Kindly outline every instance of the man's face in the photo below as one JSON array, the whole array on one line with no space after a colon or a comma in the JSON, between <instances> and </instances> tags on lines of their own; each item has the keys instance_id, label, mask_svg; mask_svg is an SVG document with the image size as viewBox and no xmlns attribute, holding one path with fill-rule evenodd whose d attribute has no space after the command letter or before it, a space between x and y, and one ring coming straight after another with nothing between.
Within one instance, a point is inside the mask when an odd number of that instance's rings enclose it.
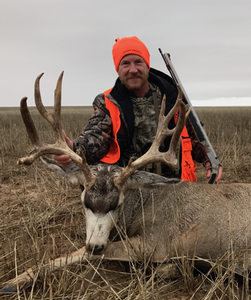
<instances>
[{"instance_id":1,"label":"man's face","mask_svg":"<svg viewBox=\"0 0 251 300\"><path fill-rule=\"evenodd\" d=\"M140 56L132 54L131 54L124 56L121 60L118 69L118 74L121 82L130 90L134 92L137 94L144 90L148 91L149 87L148 88L148 83L149 69L143 58Z\"/></svg>"}]
</instances>

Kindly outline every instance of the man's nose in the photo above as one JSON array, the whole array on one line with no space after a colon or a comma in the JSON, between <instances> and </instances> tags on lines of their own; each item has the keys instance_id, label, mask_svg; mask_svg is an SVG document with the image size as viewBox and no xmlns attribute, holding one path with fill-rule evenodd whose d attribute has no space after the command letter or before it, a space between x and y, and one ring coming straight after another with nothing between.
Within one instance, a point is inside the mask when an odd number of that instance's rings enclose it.
<instances>
[{"instance_id":1,"label":"man's nose","mask_svg":"<svg viewBox=\"0 0 251 300\"><path fill-rule=\"evenodd\" d=\"M130 66L130 68L129 72L132 73L137 73L138 71L137 66L136 68L135 64L132 63Z\"/></svg>"}]
</instances>

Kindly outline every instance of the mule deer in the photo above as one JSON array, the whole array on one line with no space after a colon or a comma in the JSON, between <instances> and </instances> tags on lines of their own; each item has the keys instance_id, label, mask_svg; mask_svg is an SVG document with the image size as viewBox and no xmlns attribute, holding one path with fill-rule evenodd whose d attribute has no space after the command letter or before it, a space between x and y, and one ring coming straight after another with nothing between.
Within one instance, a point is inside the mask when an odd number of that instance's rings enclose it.
<instances>
[{"instance_id":1,"label":"mule deer","mask_svg":"<svg viewBox=\"0 0 251 300\"><path fill-rule=\"evenodd\" d=\"M91 166L87 164L83 153L76 153L68 148L63 135L60 121L62 72L59 78L55 92L55 100L53 113L49 113L44 107L41 100L39 83L42 73L35 81L35 100L38 111L51 125L57 137L57 142L52 145L40 142L34 125L29 113L26 102L27 98L21 99L21 113L30 139L35 148L25 157L18 160L18 164L31 164L39 157L50 168L66 178L74 184L79 184L84 188L81 197L85 212L87 237L85 246L66 257L60 257L43 266L54 270L65 265L101 257L109 260L136 261L149 256L153 262L171 262L173 258L180 256L197 257L200 263L219 260L227 262L231 252L239 250L235 258L236 268L241 274L244 265L248 270L251 265L250 261L251 231L251 203L250 199L251 185L246 184L214 185L185 182L178 179L168 178L138 170L148 163L163 162L175 169L177 162L175 154L176 146L186 118L185 108L180 89L176 103L167 116L164 115L165 105L165 99L163 99L156 136L152 146L146 154L134 161L130 160L128 166L124 169L116 165L99 164ZM21 287L32 280L35 276L32 267L6 284L2 292L15 291L17 286ZM68 154L72 160L71 164L65 168L59 167L52 159L43 156L46 154ZM173 135L168 152L159 152L159 146L168 135ZM180 112L176 128L168 130L168 123L180 106Z\"/></svg>"}]
</instances>

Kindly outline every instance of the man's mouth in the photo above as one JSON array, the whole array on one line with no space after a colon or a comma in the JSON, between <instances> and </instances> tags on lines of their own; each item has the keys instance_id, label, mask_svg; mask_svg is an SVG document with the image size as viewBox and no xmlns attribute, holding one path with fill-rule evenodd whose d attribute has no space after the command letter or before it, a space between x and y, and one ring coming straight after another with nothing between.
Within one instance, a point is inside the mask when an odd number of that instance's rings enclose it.
<instances>
[{"instance_id":1,"label":"man's mouth","mask_svg":"<svg viewBox=\"0 0 251 300\"><path fill-rule=\"evenodd\" d=\"M138 76L136 77L131 77L127 78L128 80L139 79L142 77Z\"/></svg>"}]
</instances>

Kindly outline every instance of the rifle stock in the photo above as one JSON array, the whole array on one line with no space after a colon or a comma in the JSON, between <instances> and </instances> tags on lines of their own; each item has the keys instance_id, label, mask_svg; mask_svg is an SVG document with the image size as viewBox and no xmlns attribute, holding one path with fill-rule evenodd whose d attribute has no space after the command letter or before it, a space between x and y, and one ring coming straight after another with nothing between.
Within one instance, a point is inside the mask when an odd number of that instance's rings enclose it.
<instances>
[{"instance_id":1,"label":"rifle stock","mask_svg":"<svg viewBox=\"0 0 251 300\"><path fill-rule=\"evenodd\" d=\"M174 68L170 58L170 54L168 53L163 54L160 48L159 50L168 70L175 84L179 84L183 93L183 102L190 107L191 110L189 116L188 115L188 120L194 133L197 138L199 143L201 144L207 158L211 165L212 170L210 179L209 179L208 183L211 184L215 183L216 178L218 174L220 163L214 150L206 134L196 113L188 97L178 76Z\"/></svg>"}]
</instances>

